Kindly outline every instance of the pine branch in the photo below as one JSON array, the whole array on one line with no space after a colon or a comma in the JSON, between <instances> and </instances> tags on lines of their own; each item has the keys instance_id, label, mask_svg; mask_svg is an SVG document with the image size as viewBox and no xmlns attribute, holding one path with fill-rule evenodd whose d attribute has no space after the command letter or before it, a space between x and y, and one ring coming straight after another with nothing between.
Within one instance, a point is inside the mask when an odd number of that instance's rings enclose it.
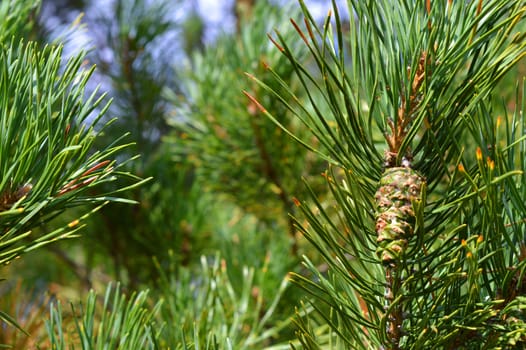
<instances>
[{"instance_id":1,"label":"pine branch","mask_svg":"<svg viewBox=\"0 0 526 350\"><path fill-rule=\"evenodd\" d=\"M102 105L103 97L96 99L96 91L85 98L84 88L93 71L82 69L83 54L69 60L65 67L61 68L62 47L47 47L40 51L35 43L3 46L0 55L0 64L3 80L0 90L0 99L4 107L0 116L0 126L2 133L0 148L0 229L2 233L0 244L0 261L4 263L26 252L59 239L70 237L82 227L80 222L109 201L122 202L132 202L115 196L120 191L139 185L142 181L130 174L118 171L122 164L118 164L112 159L128 145L122 144L122 138L115 140L113 144L94 152L92 148L94 140L105 130L97 125L109 106ZM40 236L33 234L31 229L49 221L67 209L81 206L87 208L80 216L63 227L53 228ZM94 195L89 192L100 188L102 183L108 183L123 178L132 179L129 186Z\"/></svg>"},{"instance_id":2,"label":"pine branch","mask_svg":"<svg viewBox=\"0 0 526 350\"><path fill-rule=\"evenodd\" d=\"M326 261L329 269L326 276L316 273L314 266L308 265L317 282L299 276L295 280L318 301L326 304L330 310L317 308L329 327L347 346L355 348L445 348L473 346L491 334L487 346L522 341L520 336L514 339L508 325L494 326L497 304L495 292L504 279L514 281L507 269L513 259L521 259L516 246L524 238L518 233L523 224L506 227L506 222L520 223L526 213L526 207L518 199L523 190L522 151L514 150L525 128L508 127L507 146L500 148L491 104L498 82L526 53L526 42L515 32L524 15L524 3L500 0L457 2L406 1L394 2L386 0L369 2L351 0L348 4L350 27L346 45L339 9L333 0L333 11L320 27L300 0L305 17L305 27L293 22L293 26L310 53L313 64L309 65L295 55L287 39L278 32L272 40L277 48L291 63L307 95L307 101L300 100L278 73L269 68L281 89L253 77L262 88L271 93L305 124L323 147L317 147L285 126L259 101L260 110L295 139L330 162L345 175L326 177L337 209L333 212L312 192L313 205L298 201L309 226L297 225ZM363 313L363 304L342 295L359 295L367 306L367 313ZM304 336L306 348L315 348L311 340Z\"/></svg>"}]
</instances>

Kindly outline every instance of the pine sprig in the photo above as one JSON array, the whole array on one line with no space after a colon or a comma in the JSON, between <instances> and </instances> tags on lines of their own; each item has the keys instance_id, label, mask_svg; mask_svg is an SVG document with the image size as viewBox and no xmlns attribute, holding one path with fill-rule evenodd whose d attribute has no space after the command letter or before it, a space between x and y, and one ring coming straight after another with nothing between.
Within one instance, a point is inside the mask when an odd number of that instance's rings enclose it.
<instances>
[{"instance_id":1,"label":"pine sprig","mask_svg":"<svg viewBox=\"0 0 526 350\"><path fill-rule=\"evenodd\" d=\"M94 69L83 69L83 54L70 58L62 68L62 48L50 46L41 49L34 43L13 43L9 46L3 46L0 50L0 103L2 107L0 114L0 225L1 232L0 247L0 263L6 263L20 254L61 238L71 237L80 227L80 222L101 205L109 201L131 202L113 195L124 187L112 193L93 193L100 184L114 181L119 178L129 178L129 188L138 185L143 181L130 174L121 173L114 159L123 148L128 147L121 139L101 150L93 151L93 141L105 130L99 126L109 104L103 104L104 97L97 97L96 91L86 97L85 87ZM32 231L37 227L48 222L66 209L81 206L88 208L78 218L59 228L50 228L47 233L38 234Z\"/></svg>"},{"instance_id":2,"label":"pine sprig","mask_svg":"<svg viewBox=\"0 0 526 350\"><path fill-rule=\"evenodd\" d=\"M517 179L524 173L517 151L523 135L516 118L507 128L508 146L498 146L497 138L504 133L497 130L491 102L498 82L526 53L526 45L521 34L514 34L524 15L524 3L498 0L457 2L403 1L368 1L348 1L350 30L345 30L336 2L324 25L318 26L301 0L305 21L303 27L293 21L293 26L312 55L310 65L298 59L289 48L287 40L276 31L274 45L289 59L307 93L308 101L304 102L273 72L282 89L279 93L268 84L255 80L277 98L305 124L323 147L316 147L306 139L290 133L297 141L314 150L337 168L327 180L334 196L334 203L321 202L312 192L313 205L298 201L309 225L298 225L309 240L324 257L328 268L326 275L318 273L313 265L308 265L316 281L299 276L295 281L313 295L317 309L344 343L353 348L385 348L469 347L489 334L488 344L504 344L506 331L494 333L490 325L496 321L499 288L516 288L521 279L508 271L522 261L517 249L524 237L518 235L524 217L523 204L508 204L519 200ZM340 297L349 293L359 295L368 307ZM260 109L280 127L285 127L260 104ZM363 326L360 332L347 323L348 318ZM303 337L306 348L313 348L313 337ZM388 178L389 169L399 175ZM380 258L373 254L379 244ZM318 307L319 300L330 308ZM327 206L336 208L330 215ZM501 286L504 279L511 285ZM512 341L523 341L519 335Z\"/></svg>"},{"instance_id":3,"label":"pine sprig","mask_svg":"<svg viewBox=\"0 0 526 350\"><path fill-rule=\"evenodd\" d=\"M162 300L150 307L148 297L148 290L127 296L122 293L119 285L115 286L109 285L105 293L101 306L97 299L97 294L93 291L89 292L85 306L76 306L71 303L71 310L74 316L72 323L76 332L74 334L67 331L67 321L63 318L61 302L52 303L50 310L50 317L46 324L50 345L54 349L69 349L79 347L83 349L105 349L109 348L116 349L160 349L158 341L162 328L155 324L155 317L162 305Z\"/></svg>"}]
</instances>

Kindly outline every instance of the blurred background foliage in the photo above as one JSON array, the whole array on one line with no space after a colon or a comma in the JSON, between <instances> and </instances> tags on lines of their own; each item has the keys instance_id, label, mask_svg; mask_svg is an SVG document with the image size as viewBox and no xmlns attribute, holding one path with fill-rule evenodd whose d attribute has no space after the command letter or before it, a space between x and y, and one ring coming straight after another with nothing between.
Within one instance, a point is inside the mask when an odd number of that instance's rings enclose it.
<instances>
[{"instance_id":1,"label":"blurred background foliage","mask_svg":"<svg viewBox=\"0 0 526 350\"><path fill-rule=\"evenodd\" d=\"M187 159L195 170L196 182L206 191L213 192L217 200L231 202L247 213L253 214L263 226L260 228L284 232L288 231L293 254L297 254L297 237L290 215L294 215L293 197L302 195L305 189L300 179L305 178L316 186L313 175L318 177L324 168L323 164L298 145L292 144L288 135L267 120L254 103L238 92L246 91L254 96L286 126L300 135L304 134L298 120L292 116L281 102L265 93L244 74L253 74L279 90L279 84L267 70L268 66L276 67L285 83L294 86L293 69L266 36L279 27L286 37L292 40L296 34L283 18L283 14L298 18L298 9L291 6L281 7L260 1L249 10L246 4L237 11L238 23L235 33L221 36L203 50L192 55L182 78L182 95L170 89L165 93L176 108L169 121L180 133L166 139L180 160ZM306 50L299 45L295 49L300 57L306 58Z\"/></svg>"},{"instance_id":2,"label":"blurred background foliage","mask_svg":"<svg viewBox=\"0 0 526 350\"><path fill-rule=\"evenodd\" d=\"M57 243L3 268L3 277L7 279L0 287L0 309L10 313L30 335L0 324L0 344L12 345L16 349L47 348L80 342L73 335L76 322L94 322L95 314L80 314L77 301L88 297L88 306L102 310L109 305L97 304L94 292L116 298L115 303L126 303L117 297L123 292L141 303L137 306L155 310L154 314L136 319L139 324L157 324L160 344L148 343L148 348L184 348L198 345L202 348L289 348L288 342L295 337L291 319L304 292L288 284L288 272L300 272L299 257L306 254L314 263L319 262L317 254L296 231L291 215L296 211L294 199L309 196L303 178L322 200L326 182L321 175L327 165L303 148L263 115L243 91L255 96L285 127L296 135L308 137L307 130L283 105L247 77L248 72L279 91L279 86L265 67L272 66L292 90L297 85L292 68L266 36L276 27L288 42L300 42L288 19L299 17L297 4L267 0L240 0L224 2L223 31L203 15L208 10L192 0L117 0L110 1L45 0L25 14L18 35L27 39L64 44L66 54L73 54L81 49L89 50L87 59L98 66L88 87L92 92L98 84L113 101L106 116L118 118L101 135L98 146L110 143L125 132L131 133L126 139L136 145L123 151L122 159L139 156L125 165L125 170L153 181L126 193L127 198L137 201L138 205L109 204L89 219L80 239ZM500 111L514 108L516 77L525 73L526 65L522 64L501 82L504 99L494 107ZM302 45L293 48L297 57L307 60L307 53ZM42 317L51 304L52 316L46 327ZM121 282L118 288L107 287L112 280ZM56 219L67 223L74 214ZM0 21L4 34L10 22ZM313 6L326 1L312 1Z\"/></svg>"}]
</instances>

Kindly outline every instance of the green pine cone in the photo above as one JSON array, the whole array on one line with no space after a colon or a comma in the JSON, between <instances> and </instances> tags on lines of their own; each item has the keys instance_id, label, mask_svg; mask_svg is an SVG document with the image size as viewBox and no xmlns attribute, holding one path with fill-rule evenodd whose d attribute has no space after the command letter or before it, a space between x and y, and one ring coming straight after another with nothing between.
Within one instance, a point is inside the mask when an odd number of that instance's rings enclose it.
<instances>
[{"instance_id":1,"label":"green pine cone","mask_svg":"<svg viewBox=\"0 0 526 350\"><path fill-rule=\"evenodd\" d=\"M408 167L393 167L385 170L379 183L379 187L376 193L375 197L377 209L376 216L376 229L378 246L377 253L384 264L391 264L403 255L409 239L414 234L415 214L412 205L412 201L420 199L422 195L422 187L426 180L414 170Z\"/></svg>"}]
</instances>

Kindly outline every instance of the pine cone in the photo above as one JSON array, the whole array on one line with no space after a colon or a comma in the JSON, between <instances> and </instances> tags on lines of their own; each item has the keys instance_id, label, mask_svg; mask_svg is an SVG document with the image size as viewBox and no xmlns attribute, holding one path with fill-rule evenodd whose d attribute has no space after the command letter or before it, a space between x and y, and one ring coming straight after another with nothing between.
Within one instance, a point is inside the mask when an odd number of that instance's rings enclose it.
<instances>
[{"instance_id":1,"label":"pine cone","mask_svg":"<svg viewBox=\"0 0 526 350\"><path fill-rule=\"evenodd\" d=\"M414 170L408 167L393 167L385 170L379 183L379 187L375 196L377 208L376 219L376 229L378 246L377 252L384 264L389 265L400 258L408 244L408 239L414 234L415 214L411 202L421 198L422 187L426 180Z\"/></svg>"}]
</instances>

